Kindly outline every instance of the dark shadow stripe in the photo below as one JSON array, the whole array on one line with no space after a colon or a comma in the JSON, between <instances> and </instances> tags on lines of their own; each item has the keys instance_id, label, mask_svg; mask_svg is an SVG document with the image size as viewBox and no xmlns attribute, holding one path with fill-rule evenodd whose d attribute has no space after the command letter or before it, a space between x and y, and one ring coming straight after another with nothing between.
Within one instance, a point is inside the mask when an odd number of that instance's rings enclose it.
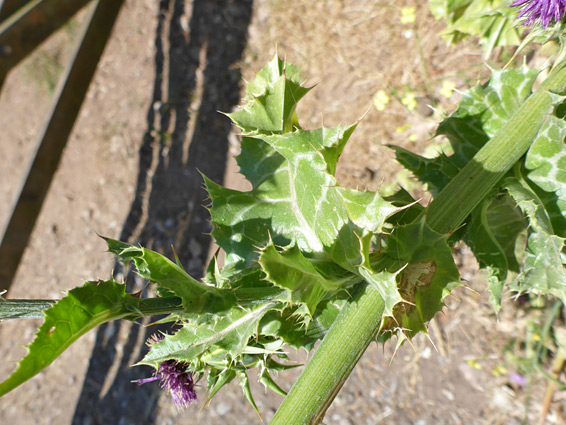
<instances>
[{"instance_id":1,"label":"dark shadow stripe","mask_svg":"<svg viewBox=\"0 0 566 425\"><path fill-rule=\"evenodd\" d=\"M195 277L202 276L210 241L209 237L202 234L210 231L208 212L202 206L207 198L198 169L217 182L222 182L225 173L228 138L231 127L229 120L216 111L230 111L239 103L241 75L237 67L245 48L253 1L201 0L194 1L187 35L180 24L185 14L185 2L178 0L162 0L155 40L155 73L154 88L147 115L147 130L141 143L138 181L134 200L122 231L121 239L133 244L140 244L171 256L170 245L174 245L185 268ZM161 329L153 326L146 329L133 325L122 348L122 360L109 391L101 397L100 391L116 358L119 331L128 323L113 322L99 329L82 391L72 423L76 425L122 423L152 424L157 416L157 401L161 391L157 382L139 387L129 381L148 376L152 371L147 368L129 368L131 364L141 358L145 349L136 346L141 331L144 339ZM191 117L189 110L196 87L196 76L202 51L206 59L206 66L203 70L204 86L199 110ZM155 169L148 200L147 221L142 223L143 194L146 190L147 172ZM160 76L166 67L164 36L168 36L169 50L169 85L165 89ZM193 135L189 140L188 128L191 119L196 119ZM189 142L188 162L184 163L181 156ZM135 279L127 272L127 286L132 289ZM159 150L157 164L153 164L155 149ZM167 35L163 34L168 23L171 32ZM158 112L153 108L156 104L160 105ZM163 98L165 91L168 97L166 103ZM141 235L134 241L135 234Z\"/></svg>"}]
</instances>

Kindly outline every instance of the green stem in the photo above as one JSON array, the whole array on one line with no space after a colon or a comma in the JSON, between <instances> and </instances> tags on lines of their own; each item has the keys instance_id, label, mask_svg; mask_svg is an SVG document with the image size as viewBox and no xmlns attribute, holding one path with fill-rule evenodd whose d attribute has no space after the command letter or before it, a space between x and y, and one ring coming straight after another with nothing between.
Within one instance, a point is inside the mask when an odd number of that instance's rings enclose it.
<instances>
[{"instance_id":1,"label":"green stem","mask_svg":"<svg viewBox=\"0 0 566 425\"><path fill-rule=\"evenodd\" d=\"M459 227L467 217L482 201L495 185L514 165L527 151L543 123L553 103L552 93L563 93L566 86L566 62L562 62L552 72L542 84L540 88L527 99L503 128L499 131L450 182L433 200L426 212L426 223L434 230L441 234L450 233Z\"/></svg>"},{"instance_id":2,"label":"green stem","mask_svg":"<svg viewBox=\"0 0 566 425\"><path fill-rule=\"evenodd\" d=\"M384 303L378 290L364 282L350 303L345 306L336 319L331 329L320 345L315 355L309 362L302 374L285 399L270 424L275 425L283 425L316 424L321 421L327 409L347 378L353 368L368 346L375 338L379 329L384 308Z\"/></svg>"},{"instance_id":3,"label":"green stem","mask_svg":"<svg viewBox=\"0 0 566 425\"><path fill-rule=\"evenodd\" d=\"M375 339L381 325L384 303L377 290L364 283L351 301L338 316L313 357L283 402L270 425L311 425L320 423L327 409L371 341ZM532 94L513 116L511 120L476 155L431 203L426 213L426 222L434 230L440 233L452 233L461 225L470 213L491 190L500 178L524 155L540 128L553 103L552 93L563 93L566 86L566 61L557 66L536 92Z\"/></svg>"},{"instance_id":4,"label":"green stem","mask_svg":"<svg viewBox=\"0 0 566 425\"><path fill-rule=\"evenodd\" d=\"M44 318L43 312L55 304L56 300L35 300L13 299L7 300L0 300L0 320L9 319L24 319ZM139 305L140 317L162 314L168 314L183 311L180 298L174 297L167 297L163 298L147 298L141 299Z\"/></svg>"},{"instance_id":5,"label":"green stem","mask_svg":"<svg viewBox=\"0 0 566 425\"><path fill-rule=\"evenodd\" d=\"M9 319L29 319L44 318L43 312L55 304L57 300L39 299L0 299L0 320ZM162 314L169 314L183 311L182 302L181 298L175 297L167 297L163 298L142 298L139 305L140 317ZM262 299L276 298L285 290L278 288L265 287L267 288L255 288L251 291L245 288L236 290L234 293L243 307L252 306L260 294Z\"/></svg>"}]
</instances>

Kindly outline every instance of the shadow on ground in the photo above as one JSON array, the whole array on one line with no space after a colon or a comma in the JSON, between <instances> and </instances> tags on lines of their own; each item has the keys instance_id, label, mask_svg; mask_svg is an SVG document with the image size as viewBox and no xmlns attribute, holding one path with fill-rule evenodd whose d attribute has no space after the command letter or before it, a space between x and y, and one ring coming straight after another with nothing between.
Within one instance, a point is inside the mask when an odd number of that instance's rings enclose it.
<instances>
[{"instance_id":1,"label":"shadow on ground","mask_svg":"<svg viewBox=\"0 0 566 425\"><path fill-rule=\"evenodd\" d=\"M216 111L229 111L238 104L241 78L238 65L245 47L248 27L252 12L252 0L228 1L195 0L190 11L183 0L161 0L155 36L155 83L147 115L147 127L139 152L139 172L135 197L120 236L121 240L159 251L170 257L174 246L184 267L194 277L202 276L210 243L209 237L203 234L211 231L207 212L202 206L207 198L199 171L220 184L223 180L231 126L228 119ZM156 383L138 387L129 381L151 375L152 369L128 366L140 360L146 349L143 341L161 329L155 326L145 327L117 321L100 327L72 424L105 424L154 423L158 412L158 401L161 391ZM144 285L130 272L117 263L114 275L119 279L124 275L129 292L139 290Z\"/></svg>"}]
</instances>

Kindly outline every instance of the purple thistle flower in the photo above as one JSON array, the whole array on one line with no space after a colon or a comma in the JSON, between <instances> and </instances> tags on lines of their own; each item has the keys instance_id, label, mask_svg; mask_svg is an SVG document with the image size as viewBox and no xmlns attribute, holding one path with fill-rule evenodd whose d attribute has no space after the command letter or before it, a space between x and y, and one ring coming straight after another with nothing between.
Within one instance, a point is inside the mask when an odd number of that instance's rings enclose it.
<instances>
[{"instance_id":1,"label":"purple thistle flower","mask_svg":"<svg viewBox=\"0 0 566 425\"><path fill-rule=\"evenodd\" d=\"M197 401L197 397L192 373L188 369L190 363L178 362L174 360L168 360L161 363L155 375L151 377L132 381L131 382L140 385L158 380L161 380L161 388L166 389L173 399L174 403L179 407L184 408ZM157 342L162 338L154 336L147 341L151 350L151 345Z\"/></svg>"},{"instance_id":2,"label":"purple thistle flower","mask_svg":"<svg viewBox=\"0 0 566 425\"><path fill-rule=\"evenodd\" d=\"M559 22L566 12L566 0L516 0L508 7L522 7L522 9L517 17L518 18L525 18L523 25L531 25L538 21L545 29L552 23Z\"/></svg>"}]
</instances>

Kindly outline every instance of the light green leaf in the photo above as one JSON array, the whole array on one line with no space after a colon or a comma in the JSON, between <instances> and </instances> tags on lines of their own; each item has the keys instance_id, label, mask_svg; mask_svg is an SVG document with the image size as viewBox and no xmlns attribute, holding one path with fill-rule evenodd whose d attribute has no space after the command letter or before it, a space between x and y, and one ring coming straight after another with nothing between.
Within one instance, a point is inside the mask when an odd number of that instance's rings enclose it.
<instances>
[{"instance_id":1,"label":"light green leaf","mask_svg":"<svg viewBox=\"0 0 566 425\"><path fill-rule=\"evenodd\" d=\"M566 237L565 205L561 198L565 186L560 183L562 159L566 129L565 121L556 117L561 113L563 98L558 94L553 94L554 114L547 117L526 157L526 168L530 171L528 175L539 187L532 189L516 180L511 194L520 205L519 210L502 190L510 184L500 184L471 215L466 227L457 232L456 237L462 237L471 248L482 267L488 269L491 300L497 312L500 307L501 298L508 271L519 272L524 265L519 265L515 250L518 245L517 240L528 232L544 231L549 236ZM448 137L454 153L450 155L442 154L433 159L423 158L401 149L396 148L397 158L436 194L463 167L464 167L483 146L505 124L531 93L538 72L524 67L494 72L489 82L475 87L464 94L458 109L440 124L437 134ZM541 260L532 263L542 265L547 263ZM506 182L515 179L509 173ZM525 253L518 252L525 259Z\"/></svg>"},{"instance_id":2,"label":"light green leaf","mask_svg":"<svg viewBox=\"0 0 566 425\"><path fill-rule=\"evenodd\" d=\"M537 231L541 231L549 235L553 233L552 222L543 204L535 191L530 187L525 179L517 172L514 177L505 178L502 183L512 197L528 219L529 225Z\"/></svg>"},{"instance_id":3,"label":"light green leaf","mask_svg":"<svg viewBox=\"0 0 566 425\"><path fill-rule=\"evenodd\" d=\"M313 319L308 322L308 326L305 325L304 319L295 314L295 309L286 309L280 312L272 311L266 314L261 321L259 329L260 334L270 336L281 338L286 344L297 349L303 348L308 352L314 348L316 342L323 339L330 328L336 317L346 303L346 299L350 297L342 291L341 297L330 301L324 301L320 303L314 315Z\"/></svg>"},{"instance_id":4,"label":"light green leaf","mask_svg":"<svg viewBox=\"0 0 566 425\"><path fill-rule=\"evenodd\" d=\"M486 268L489 273L489 288L491 295L490 300L496 312L500 311L503 286L506 280L508 271L519 272L519 265L515 253L516 243L521 234L526 231L527 223L518 207L510 196L506 194L489 197L472 213L471 220L467 227L466 241L473 251L482 268Z\"/></svg>"},{"instance_id":5,"label":"light green leaf","mask_svg":"<svg viewBox=\"0 0 566 425\"><path fill-rule=\"evenodd\" d=\"M217 369L211 368L209 371L207 381L207 402L211 400L218 391L225 385L231 382L236 376L236 370L229 367L227 367L220 371L220 373Z\"/></svg>"},{"instance_id":6,"label":"light green leaf","mask_svg":"<svg viewBox=\"0 0 566 425\"><path fill-rule=\"evenodd\" d=\"M238 357L247 345L250 338L256 334L257 325L265 313L281 305L277 301L264 304L260 304L247 310L237 306L221 314L202 314L187 318L182 328L172 335L166 335L164 339L152 345L151 349L139 364L151 365L157 369L162 362L171 359L190 363L200 358L201 361L214 360L220 359L220 363L229 364L230 360Z\"/></svg>"},{"instance_id":7,"label":"light green leaf","mask_svg":"<svg viewBox=\"0 0 566 425\"><path fill-rule=\"evenodd\" d=\"M164 256L156 252L144 248L132 246L116 240L105 238L110 251L125 261L134 261L140 276L181 298L186 311L199 311L212 295L217 295L220 293L218 289L198 281L190 276L179 266Z\"/></svg>"},{"instance_id":8,"label":"light green leaf","mask_svg":"<svg viewBox=\"0 0 566 425\"><path fill-rule=\"evenodd\" d=\"M358 237L379 231L385 219L398 210L375 193L361 192L339 188L333 175L340 153L356 125L352 126L308 131L300 130L283 135L259 136L255 139L247 138L245 148L266 145L256 151L265 154L265 158L245 156L241 161L243 173L247 176L254 175L252 191L244 192L226 189L206 179L206 185L212 201L211 216L214 226L213 235L219 244L227 253L227 265L238 270L243 270L251 266L257 257L258 248L267 245L271 238L276 245L284 246L294 240L301 251L314 254L325 254L345 268L353 270L363 260Z\"/></svg>"},{"instance_id":9,"label":"light green leaf","mask_svg":"<svg viewBox=\"0 0 566 425\"><path fill-rule=\"evenodd\" d=\"M450 156L451 162L461 168L470 160L480 148L502 128L531 93L538 71L522 65L522 67L498 71L494 71L488 83L477 85L463 94L458 109L440 124L437 131L437 135L445 135L450 141L455 154Z\"/></svg>"},{"instance_id":10,"label":"light green leaf","mask_svg":"<svg viewBox=\"0 0 566 425\"><path fill-rule=\"evenodd\" d=\"M37 374L50 364L75 341L90 330L108 321L124 318L140 316L138 307L139 299L125 293L125 286L112 281L99 281L97 282L87 282L82 286L69 291L65 297L60 300L52 307L45 311L45 319L38 331L33 341L28 347L28 353L19 363L17 368L5 381L0 384L0 397Z\"/></svg>"},{"instance_id":11,"label":"light green leaf","mask_svg":"<svg viewBox=\"0 0 566 425\"><path fill-rule=\"evenodd\" d=\"M503 273L500 269L493 269L486 265L485 269L487 273L488 286L488 290L490 294L489 300L494 309L496 315L501 309L501 303L502 303L504 287L506 282L501 277Z\"/></svg>"},{"instance_id":12,"label":"light green leaf","mask_svg":"<svg viewBox=\"0 0 566 425\"><path fill-rule=\"evenodd\" d=\"M371 286L377 290L385 302L385 306L383 314L384 317L394 317L394 309L399 303L403 301L398 289L396 279L397 274L385 271L376 272L366 267L360 267L359 271L361 275L368 283Z\"/></svg>"},{"instance_id":13,"label":"light green leaf","mask_svg":"<svg viewBox=\"0 0 566 425\"><path fill-rule=\"evenodd\" d=\"M403 329L405 334L410 337L421 331L426 331L426 325L444 306L443 299L456 287L460 284L459 273L452 256L452 251L447 242L447 235L440 235L426 226L423 220L412 224L397 227L388 240L387 255L403 264L408 265L399 273L398 286L399 295L404 302L399 303L393 313L394 320L389 320L385 328L397 327Z\"/></svg>"},{"instance_id":14,"label":"light green leaf","mask_svg":"<svg viewBox=\"0 0 566 425\"><path fill-rule=\"evenodd\" d=\"M348 217L355 226L365 232L374 233L378 233L382 231L383 224L385 220L399 210L374 192L353 190L344 188L337 188L337 189L343 200L344 205L347 211Z\"/></svg>"},{"instance_id":15,"label":"light green leaf","mask_svg":"<svg viewBox=\"0 0 566 425\"><path fill-rule=\"evenodd\" d=\"M562 119L558 118L554 116L550 116L545 122L538 136L533 143L527 154L525 164L526 168L530 171L527 175L531 180L543 190L547 192L553 192L556 197L556 204L561 213L563 219L566 220L566 145L564 141L566 134L566 122Z\"/></svg>"},{"instance_id":16,"label":"light green leaf","mask_svg":"<svg viewBox=\"0 0 566 425\"><path fill-rule=\"evenodd\" d=\"M463 94L461 101L456 111L442 121L437 130L436 135L446 136L450 142L453 152L450 156L442 152L436 158L425 158L398 147L391 147L395 150L398 161L409 170L422 182L428 185L432 193L437 193L446 186L451 179L465 166L490 138L494 136L507 122L513 114L532 92L532 87L539 72L523 67L499 71L494 71L490 80L484 84L479 84Z\"/></svg>"},{"instance_id":17,"label":"light green leaf","mask_svg":"<svg viewBox=\"0 0 566 425\"><path fill-rule=\"evenodd\" d=\"M240 370L238 374L239 375L240 385L242 389L244 397L246 398L260 418L261 420L261 416L260 414L252 394L251 389L249 383L249 379L245 370Z\"/></svg>"},{"instance_id":18,"label":"light green leaf","mask_svg":"<svg viewBox=\"0 0 566 425\"><path fill-rule=\"evenodd\" d=\"M496 46L519 45L521 41L521 36L523 29L514 22L516 12L508 7L509 3L505 0L429 0L429 6L436 19L445 21L447 28L442 34L445 40L451 44L455 44L468 37L473 36L480 36L480 44L484 45L485 51L485 57L489 57Z\"/></svg>"},{"instance_id":19,"label":"light green leaf","mask_svg":"<svg viewBox=\"0 0 566 425\"><path fill-rule=\"evenodd\" d=\"M297 68L288 64L275 56L271 62L256 75L256 79L248 85L245 102L242 109L227 115L242 129L245 134L252 133L279 133L291 131L297 124L295 114L296 103L311 89L301 86L300 76Z\"/></svg>"},{"instance_id":20,"label":"light green leaf","mask_svg":"<svg viewBox=\"0 0 566 425\"><path fill-rule=\"evenodd\" d=\"M564 246L565 239L554 235L549 235L543 232L534 232L529 236L524 267L515 287L521 292L526 291L543 295L552 295L561 299L563 303L566 303L566 262L562 254Z\"/></svg>"},{"instance_id":21,"label":"light green leaf","mask_svg":"<svg viewBox=\"0 0 566 425\"><path fill-rule=\"evenodd\" d=\"M271 243L261 250L259 263L266 275L266 279L276 285L290 290L285 293L288 299L284 300L290 305L303 305L308 309L305 313L312 317L319 303L330 295L340 290L360 281L359 277L333 266L334 273L322 273L314 266L324 267L323 264L309 261L302 253L295 243L280 251ZM331 262L326 269L333 267Z\"/></svg>"},{"instance_id":22,"label":"light green leaf","mask_svg":"<svg viewBox=\"0 0 566 425\"><path fill-rule=\"evenodd\" d=\"M286 396L287 392L282 389L273 379L270 374L268 368L262 367L259 374L259 382L279 395Z\"/></svg>"},{"instance_id":23,"label":"light green leaf","mask_svg":"<svg viewBox=\"0 0 566 425\"><path fill-rule=\"evenodd\" d=\"M529 235L526 249L524 254L525 258L522 270L516 281L511 285L512 289L521 292L530 292L541 295L553 295L566 302L566 274L565 261L563 252L565 239L554 234L551 220L541 200L525 180L518 178L510 178L505 180L505 185L529 220Z\"/></svg>"},{"instance_id":24,"label":"light green leaf","mask_svg":"<svg viewBox=\"0 0 566 425\"><path fill-rule=\"evenodd\" d=\"M248 399L254 404L245 370L260 366L260 382L278 392L283 392L271 378L271 372L290 367L278 364L273 358L287 359L281 349L284 343L309 350L325 335L349 297L349 290L365 278L383 294L391 315L400 298L396 288L395 272L376 271L371 267L372 243L382 231L386 220L406 205L398 198L396 206L381 198L377 193L340 188L334 176L339 158L357 124L331 129L301 130L295 114L296 102L309 90L301 87L297 69L275 58L247 88L246 106L229 116L243 131L242 150L237 159L241 173L251 182L252 190L245 192L227 189L204 177L211 202L210 211L214 238L226 254L224 268L220 268L215 256L208 269L203 283L192 279L179 267L160 255L146 250L117 243L111 249L125 260L134 260L141 274L172 294L182 298L185 312L171 315L169 320L176 320L183 324L177 332L154 344L142 363L158 368L162 362L170 359L190 363L191 372L198 374L210 371L208 383L209 400L223 386L238 376Z\"/></svg>"}]
</instances>

